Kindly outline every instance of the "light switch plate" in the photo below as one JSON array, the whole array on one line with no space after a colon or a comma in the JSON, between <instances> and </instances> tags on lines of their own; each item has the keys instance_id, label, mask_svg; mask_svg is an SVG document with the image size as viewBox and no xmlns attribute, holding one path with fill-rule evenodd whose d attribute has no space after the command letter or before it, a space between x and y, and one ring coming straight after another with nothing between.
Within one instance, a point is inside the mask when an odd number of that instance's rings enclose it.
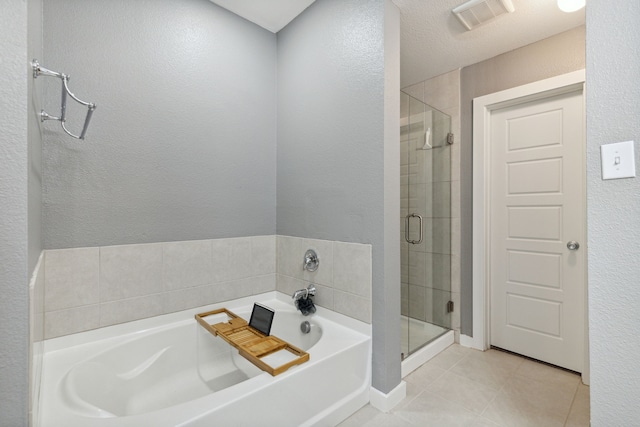
<instances>
[{"instance_id":1,"label":"light switch plate","mask_svg":"<svg viewBox=\"0 0 640 427\"><path fill-rule=\"evenodd\" d=\"M601 145L602 177L603 180L635 177L635 166L634 141L627 141L616 143Z\"/></svg>"}]
</instances>

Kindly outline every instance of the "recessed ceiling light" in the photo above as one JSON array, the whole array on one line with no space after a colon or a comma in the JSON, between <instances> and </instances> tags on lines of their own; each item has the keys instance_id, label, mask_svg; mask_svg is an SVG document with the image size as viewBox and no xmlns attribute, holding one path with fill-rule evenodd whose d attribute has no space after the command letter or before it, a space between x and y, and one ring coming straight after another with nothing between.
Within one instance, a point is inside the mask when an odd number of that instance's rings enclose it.
<instances>
[{"instance_id":1,"label":"recessed ceiling light","mask_svg":"<svg viewBox=\"0 0 640 427\"><path fill-rule=\"evenodd\" d=\"M581 8L585 7L586 0L557 0L558 8L564 12L574 12L581 9Z\"/></svg>"}]
</instances>

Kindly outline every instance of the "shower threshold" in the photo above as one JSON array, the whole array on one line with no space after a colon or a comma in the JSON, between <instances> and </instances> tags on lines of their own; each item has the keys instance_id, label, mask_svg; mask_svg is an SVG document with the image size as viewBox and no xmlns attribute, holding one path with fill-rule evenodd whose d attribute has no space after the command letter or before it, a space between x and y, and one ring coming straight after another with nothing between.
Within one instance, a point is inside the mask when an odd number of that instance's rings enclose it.
<instances>
[{"instance_id":1,"label":"shower threshold","mask_svg":"<svg viewBox=\"0 0 640 427\"><path fill-rule=\"evenodd\" d=\"M409 319L405 316L401 316L402 324L402 337L404 338L402 344L402 352L404 356L401 365L401 374L403 378L454 343L454 331L434 324L414 319ZM421 345L412 350L409 355L407 337L409 338L409 342L414 342L423 341ZM408 326L411 322L411 327Z\"/></svg>"}]
</instances>

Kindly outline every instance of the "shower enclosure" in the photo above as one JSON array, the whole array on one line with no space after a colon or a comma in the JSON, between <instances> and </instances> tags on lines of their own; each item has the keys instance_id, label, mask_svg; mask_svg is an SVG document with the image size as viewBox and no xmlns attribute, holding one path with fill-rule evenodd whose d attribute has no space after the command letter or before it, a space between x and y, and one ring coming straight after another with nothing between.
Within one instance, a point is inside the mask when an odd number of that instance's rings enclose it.
<instances>
[{"instance_id":1,"label":"shower enclosure","mask_svg":"<svg viewBox=\"0 0 640 427\"><path fill-rule=\"evenodd\" d=\"M451 117L401 91L401 237L401 289L402 355L403 359L451 329L451 312L453 308L451 296L451 147L454 138L451 132Z\"/></svg>"}]
</instances>

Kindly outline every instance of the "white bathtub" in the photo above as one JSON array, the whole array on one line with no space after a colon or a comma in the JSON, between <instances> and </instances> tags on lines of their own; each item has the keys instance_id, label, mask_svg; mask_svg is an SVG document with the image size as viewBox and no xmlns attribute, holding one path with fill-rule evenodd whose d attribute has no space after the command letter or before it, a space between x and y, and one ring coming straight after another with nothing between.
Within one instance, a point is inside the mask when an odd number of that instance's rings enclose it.
<instances>
[{"instance_id":1,"label":"white bathtub","mask_svg":"<svg viewBox=\"0 0 640 427\"><path fill-rule=\"evenodd\" d=\"M41 393L41 426L139 427L144 426L249 426L273 427L296 426L331 426L337 424L368 402L371 374L371 330L369 325L319 307L316 314L305 317L295 310L289 296L273 292L255 296L54 339L45 342L44 368ZM211 335L195 321L193 314L225 306L248 320L253 302L259 302L276 310L271 333L310 353L310 360L274 377L250 364L222 339ZM309 320L313 327L308 335L300 332L299 325L304 320Z\"/></svg>"}]
</instances>

